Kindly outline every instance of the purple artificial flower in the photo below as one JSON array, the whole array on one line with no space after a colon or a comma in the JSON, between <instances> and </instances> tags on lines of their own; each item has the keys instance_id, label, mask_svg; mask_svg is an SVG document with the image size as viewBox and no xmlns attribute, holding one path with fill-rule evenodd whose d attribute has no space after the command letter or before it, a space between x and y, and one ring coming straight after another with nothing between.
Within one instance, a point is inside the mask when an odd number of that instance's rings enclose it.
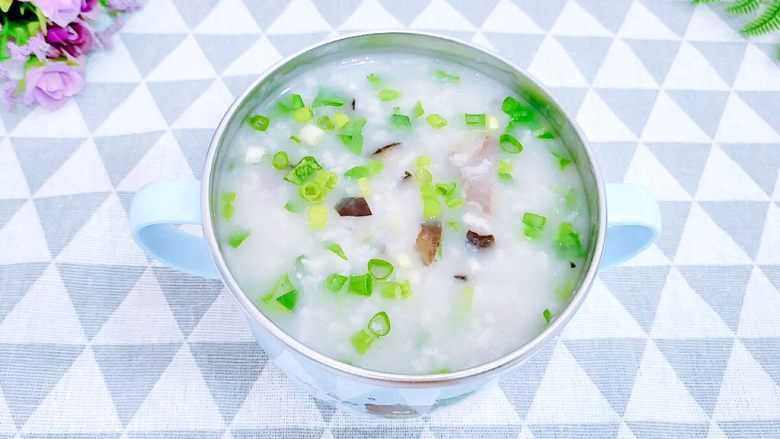
<instances>
[{"instance_id":1,"label":"purple artificial flower","mask_svg":"<svg viewBox=\"0 0 780 439\"><path fill-rule=\"evenodd\" d=\"M83 13L87 13L92 11L98 2L98 0L81 0L81 7L80 11Z\"/></svg>"},{"instance_id":2,"label":"purple artificial flower","mask_svg":"<svg viewBox=\"0 0 780 439\"><path fill-rule=\"evenodd\" d=\"M22 99L25 104L30 105L36 102L48 110L54 110L63 106L68 98L73 96L80 92L84 85L83 70L77 66L73 66L63 62L51 62L45 65L28 69L25 76L26 85Z\"/></svg>"},{"instance_id":3,"label":"purple artificial flower","mask_svg":"<svg viewBox=\"0 0 780 439\"><path fill-rule=\"evenodd\" d=\"M82 5L82 0L21 0L23 1L32 3L40 9L47 18L59 26L65 27L76 19L81 11Z\"/></svg>"},{"instance_id":4,"label":"purple artificial flower","mask_svg":"<svg viewBox=\"0 0 780 439\"><path fill-rule=\"evenodd\" d=\"M31 55L33 55L42 62L46 60L47 54L51 46L46 41L44 37L39 33L31 37L30 37L25 45L19 46L14 42L9 41L6 45L11 57L14 61L25 61Z\"/></svg>"},{"instance_id":5,"label":"purple artificial flower","mask_svg":"<svg viewBox=\"0 0 780 439\"><path fill-rule=\"evenodd\" d=\"M49 58L58 58L64 56L72 58L77 58L87 53L93 47L93 37L91 32L86 25L80 22L76 21L64 27L53 25L48 28L45 40L51 46L48 53Z\"/></svg>"}]
</instances>

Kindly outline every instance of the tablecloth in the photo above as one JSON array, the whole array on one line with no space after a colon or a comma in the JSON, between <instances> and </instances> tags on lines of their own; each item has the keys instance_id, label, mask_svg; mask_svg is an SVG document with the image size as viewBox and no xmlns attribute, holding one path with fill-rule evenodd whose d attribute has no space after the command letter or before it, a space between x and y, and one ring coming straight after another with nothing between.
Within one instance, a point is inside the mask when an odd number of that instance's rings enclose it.
<instances>
[{"instance_id":1,"label":"tablecloth","mask_svg":"<svg viewBox=\"0 0 780 439\"><path fill-rule=\"evenodd\" d=\"M780 141L780 65L773 61L773 39L746 41L735 32L740 23L722 15L720 5L694 7L688 1L620 0L149 0L114 40L113 50L91 56L85 90L58 112L21 108L0 115L0 438L25 437L227 438L270 437L353 438L371 437L644 438L701 437L780 437ZM130 238L127 211L133 195L143 184L160 179L198 177L212 131L236 95L259 73L288 54L336 33L385 28L422 29L456 37L498 52L542 81L581 125L597 155L607 181L646 185L660 202L665 229L657 243L631 262L600 274L583 308L558 338L515 373L455 407L413 420L384 420L344 411L312 398L289 382L255 343L222 285L178 273L148 259Z\"/></svg>"}]
</instances>

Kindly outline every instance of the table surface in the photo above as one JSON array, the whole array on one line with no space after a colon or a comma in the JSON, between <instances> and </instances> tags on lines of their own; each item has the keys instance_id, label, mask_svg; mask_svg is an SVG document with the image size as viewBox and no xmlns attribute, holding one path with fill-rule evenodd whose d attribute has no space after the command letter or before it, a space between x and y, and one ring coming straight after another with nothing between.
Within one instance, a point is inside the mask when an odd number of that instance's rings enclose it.
<instances>
[{"instance_id":1,"label":"table surface","mask_svg":"<svg viewBox=\"0 0 780 439\"><path fill-rule=\"evenodd\" d=\"M715 7L694 7L686 1L538 0L292 0L153 0L131 18L110 51L90 58L88 84L80 96L55 113L21 108L0 116L0 437L308 437L637 437L780 437L780 183L780 67L771 60L772 40L744 41ZM402 421L381 420L336 409L295 388L258 348L221 284L185 276L149 261L130 238L127 211L134 192L147 182L165 178L198 178L211 132L234 97L259 73L284 56L335 33L378 28L424 29L456 37L497 51L541 80L579 122L593 145L608 182L629 182L647 186L660 202L665 230L657 243L629 264L601 273L581 311L560 336L516 373L463 403L424 418Z\"/></svg>"}]
</instances>

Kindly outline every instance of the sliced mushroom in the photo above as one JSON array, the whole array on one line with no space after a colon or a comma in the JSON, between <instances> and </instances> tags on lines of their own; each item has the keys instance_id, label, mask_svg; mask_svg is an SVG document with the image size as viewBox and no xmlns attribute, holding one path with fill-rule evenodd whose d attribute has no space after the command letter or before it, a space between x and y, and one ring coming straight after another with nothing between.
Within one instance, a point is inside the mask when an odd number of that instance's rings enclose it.
<instances>
[{"instance_id":1,"label":"sliced mushroom","mask_svg":"<svg viewBox=\"0 0 780 439\"><path fill-rule=\"evenodd\" d=\"M488 235L481 235L473 231L469 230L466 236L468 243L476 247L480 248L484 248L491 247L495 243L495 239L492 234Z\"/></svg>"},{"instance_id":2,"label":"sliced mushroom","mask_svg":"<svg viewBox=\"0 0 780 439\"><path fill-rule=\"evenodd\" d=\"M382 155L389 150L393 148L401 145L401 143L399 142L394 142L387 145L381 147L376 150L372 155Z\"/></svg>"},{"instance_id":3,"label":"sliced mushroom","mask_svg":"<svg viewBox=\"0 0 780 439\"><path fill-rule=\"evenodd\" d=\"M418 252L424 265L429 265L434 261L441 242L442 228L440 222L428 222L422 224L416 240L416 249Z\"/></svg>"},{"instance_id":4,"label":"sliced mushroom","mask_svg":"<svg viewBox=\"0 0 780 439\"><path fill-rule=\"evenodd\" d=\"M364 197L347 197L338 202L335 207L340 216L352 216L356 217L367 216L373 215Z\"/></svg>"}]
</instances>

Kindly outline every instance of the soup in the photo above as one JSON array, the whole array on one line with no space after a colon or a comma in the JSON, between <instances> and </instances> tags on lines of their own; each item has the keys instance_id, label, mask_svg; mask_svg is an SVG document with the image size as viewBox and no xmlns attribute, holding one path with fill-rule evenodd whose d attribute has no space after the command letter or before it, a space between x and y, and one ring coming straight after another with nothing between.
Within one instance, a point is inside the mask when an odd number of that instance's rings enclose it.
<instances>
[{"instance_id":1,"label":"soup","mask_svg":"<svg viewBox=\"0 0 780 439\"><path fill-rule=\"evenodd\" d=\"M227 266L242 289L275 324L302 343L337 360L365 368L394 373L425 374L456 371L499 358L533 339L565 307L582 274L590 227L582 182L572 155L544 117L506 85L467 66L413 54L381 53L371 56L334 60L297 73L285 86L255 108L231 142L217 170L217 189L213 201L218 238Z\"/></svg>"}]
</instances>

